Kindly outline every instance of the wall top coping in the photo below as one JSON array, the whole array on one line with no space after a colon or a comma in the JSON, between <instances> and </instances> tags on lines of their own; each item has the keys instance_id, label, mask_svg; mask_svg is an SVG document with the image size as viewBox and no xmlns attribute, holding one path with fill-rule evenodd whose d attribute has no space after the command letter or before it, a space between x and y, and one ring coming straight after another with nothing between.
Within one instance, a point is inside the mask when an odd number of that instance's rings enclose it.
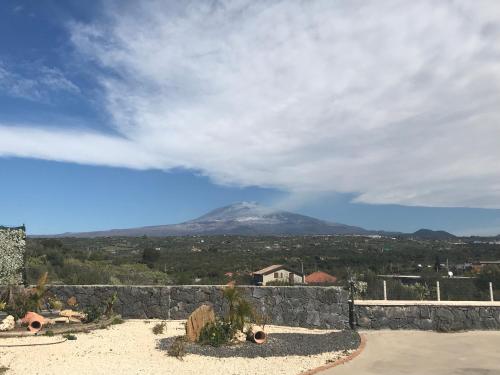
<instances>
[{"instance_id":1,"label":"wall top coping","mask_svg":"<svg viewBox=\"0 0 500 375\"><path fill-rule=\"evenodd\" d=\"M169 288L173 287L178 288L191 288L208 287L212 287L223 288L228 286L226 285L203 285L199 284L187 285L160 285L156 284L146 285L123 285L101 284L77 285L63 284L48 284L47 287L80 287L89 288L93 287L106 288L127 288L131 287L138 288L149 288L156 287ZM305 285L287 286L267 286L245 285L236 285L236 287L249 287L266 289L281 288L297 288L320 289L331 289L340 290L344 288L338 286L309 286Z\"/></svg>"},{"instance_id":2,"label":"wall top coping","mask_svg":"<svg viewBox=\"0 0 500 375\"><path fill-rule=\"evenodd\" d=\"M453 306L476 307L500 307L500 301L433 301L425 301L403 300L355 300L354 304L358 306Z\"/></svg>"}]
</instances>

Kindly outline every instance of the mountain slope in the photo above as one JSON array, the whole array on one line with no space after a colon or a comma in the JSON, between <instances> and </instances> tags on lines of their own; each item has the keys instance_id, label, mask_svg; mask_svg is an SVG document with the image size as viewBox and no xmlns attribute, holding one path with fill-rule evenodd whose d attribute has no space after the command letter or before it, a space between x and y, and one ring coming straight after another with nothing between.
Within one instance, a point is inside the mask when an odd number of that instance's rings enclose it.
<instances>
[{"instance_id":1,"label":"mountain slope","mask_svg":"<svg viewBox=\"0 0 500 375\"><path fill-rule=\"evenodd\" d=\"M430 240L446 240L456 238L456 236L448 232L440 230L441 231L436 231L428 229L420 229L412 234L411 236L414 237L421 239Z\"/></svg>"},{"instance_id":2,"label":"mountain slope","mask_svg":"<svg viewBox=\"0 0 500 375\"><path fill-rule=\"evenodd\" d=\"M216 209L196 219L178 224L125 229L116 229L104 231L77 233L65 233L57 236L68 237L95 237L118 236L140 236L144 235L151 236L202 235L303 235L326 234L369 234L370 232L362 228L329 222L303 215L280 210L276 210L249 202L241 202Z\"/></svg>"}]
</instances>

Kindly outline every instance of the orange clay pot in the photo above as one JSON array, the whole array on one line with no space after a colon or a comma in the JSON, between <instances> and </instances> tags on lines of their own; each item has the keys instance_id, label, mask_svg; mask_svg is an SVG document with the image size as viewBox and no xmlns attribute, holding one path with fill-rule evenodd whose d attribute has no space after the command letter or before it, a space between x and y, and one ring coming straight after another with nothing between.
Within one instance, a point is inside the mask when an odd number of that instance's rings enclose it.
<instances>
[{"instance_id":1,"label":"orange clay pot","mask_svg":"<svg viewBox=\"0 0 500 375\"><path fill-rule=\"evenodd\" d=\"M33 333L35 333L39 332L42 328L46 321L44 317L34 312L27 312L25 316L20 321L24 324L28 324L28 330Z\"/></svg>"}]
</instances>

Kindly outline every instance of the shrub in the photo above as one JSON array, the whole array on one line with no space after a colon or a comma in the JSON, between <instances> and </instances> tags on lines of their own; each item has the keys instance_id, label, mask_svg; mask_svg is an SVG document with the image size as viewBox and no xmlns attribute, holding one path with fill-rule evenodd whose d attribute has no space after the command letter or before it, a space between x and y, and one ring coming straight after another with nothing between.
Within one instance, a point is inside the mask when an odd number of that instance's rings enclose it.
<instances>
[{"instance_id":1,"label":"shrub","mask_svg":"<svg viewBox=\"0 0 500 375\"><path fill-rule=\"evenodd\" d=\"M122 316L116 316L112 319L111 324L114 325L119 324L123 324L124 322L124 320L120 317Z\"/></svg>"},{"instance_id":2,"label":"shrub","mask_svg":"<svg viewBox=\"0 0 500 375\"><path fill-rule=\"evenodd\" d=\"M157 323L152 329L152 331L155 335L162 334L166 331L166 322L161 322L163 323Z\"/></svg>"},{"instance_id":3,"label":"shrub","mask_svg":"<svg viewBox=\"0 0 500 375\"><path fill-rule=\"evenodd\" d=\"M49 298L48 300L48 304L51 309L54 310L61 310L63 307L63 303L57 299L55 298Z\"/></svg>"},{"instance_id":4,"label":"shrub","mask_svg":"<svg viewBox=\"0 0 500 375\"><path fill-rule=\"evenodd\" d=\"M51 330L47 330L45 333L46 336L53 337L55 335L53 331Z\"/></svg>"},{"instance_id":5,"label":"shrub","mask_svg":"<svg viewBox=\"0 0 500 375\"><path fill-rule=\"evenodd\" d=\"M169 346L168 353L169 355L177 358L180 360L182 360L186 353L186 341L185 336L178 336L180 337L176 337L174 341L170 347Z\"/></svg>"},{"instance_id":6,"label":"shrub","mask_svg":"<svg viewBox=\"0 0 500 375\"><path fill-rule=\"evenodd\" d=\"M86 313L86 318L85 320L87 323L94 322L100 319L103 314L101 309L95 305L91 305L84 310L85 315Z\"/></svg>"},{"instance_id":7,"label":"shrub","mask_svg":"<svg viewBox=\"0 0 500 375\"><path fill-rule=\"evenodd\" d=\"M244 330L245 324L249 323L255 320L256 315L252 306L243 296L237 288L231 287L225 289L223 295L226 300L228 304L228 313L226 317L226 321L231 325L235 332L239 330L242 331Z\"/></svg>"},{"instance_id":8,"label":"shrub","mask_svg":"<svg viewBox=\"0 0 500 375\"><path fill-rule=\"evenodd\" d=\"M106 308L104 314L104 315L108 316L108 317L113 315L113 307L117 299L117 293L115 292L106 302Z\"/></svg>"},{"instance_id":9,"label":"shrub","mask_svg":"<svg viewBox=\"0 0 500 375\"><path fill-rule=\"evenodd\" d=\"M201 330L198 342L203 345L210 345L216 347L227 344L232 340L237 330L231 322L218 319L214 322L208 324Z\"/></svg>"},{"instance_id":10,"label":"shrub","mask_svg":"<svg viewBox=\"0 0 500 375\"><path fill-rule=\"evenodd\" d=\"M65 334L62 336L68 340L77 340L77 339L76 335L69 333L67 334Z\"/></svg>"}]
</instances>

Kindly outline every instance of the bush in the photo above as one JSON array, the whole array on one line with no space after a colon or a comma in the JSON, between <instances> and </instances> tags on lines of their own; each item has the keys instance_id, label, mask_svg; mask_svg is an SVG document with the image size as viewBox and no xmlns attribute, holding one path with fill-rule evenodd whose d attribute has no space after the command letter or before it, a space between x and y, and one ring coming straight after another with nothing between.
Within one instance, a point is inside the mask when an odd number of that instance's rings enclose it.
<instances>
[{"instance_id":1,"label":"bush","mask_svg":"<svg viewBox=\"0 0 500 375\"><path fill-rule=\"evenodd\" d=\"M94 305L90 306L84 310L85 315L86 313L86 318L85 320L87 323L94 322L100 319L103 314L102 310L98 307Z\"/></svg>"},{"instance_id":2,"label":"bush","mask_svg":"<svg viewBox=\"0 0 500 375\"><path fill-rule=\"evenodd\" d=\"M224 290L223 295L228 304L228 313L226 317L226 321L232 326L235 331L243 331L246 324L251 322L255 320L256 315L252 306L248 301L244 298L239 289L233 287L229 287Z\"/></svg>"},{"instance_id":3,"label":"bush","mask_svg":"<svg viewBox=\"0 0 500 375\"><path fill-rule=\"evenodd\" d=\"M111 323L112 325L123 324L125 321L120 317L122 316L116 316L112 319Z\"/></svg>"},{"instance_id":4,"label":"bush","mask_svg":"<svg viewBox=\"0 0 500 375\"><path fill-rule=\"evenodd\" d=\"M231 322L218 319L213 323L209 323L201 330L198 342L204 345L210 345L216 347L227 344L232 340L237 330Z\"/></svg>"},{"instance_id":5,"label":"bush","mask_svg":"<svg viewBox=\"0 0 500 375\"><path fill-rule=\"evenodd\" d=\"M152 329L152 331L155 335L162 334L166 331L166 322L161 322L163 323L157 323Z\"/></svg>"},{"instance_id":6,"label":"bush","mask_svg":"<svg viewBox=\"0 0 500 375\"><path fill-rule=\"evenodd\" d=\"M170 347L169 346L168 353L169 355L177 358L180 360L182 360L186 353L186 349L185 345L186 341L185 336L178 336L180 337L176 337L176 338Z\"/></svg>"},{"instance_id":7,"label":"bush","mask_svg":"<svg viewBox=\"0 0 500 375\"><path fill-rule=\"evenodd\" d=\"M69 334L65 334L62 336L68 340L77 340L77 339L76 335L68 333Z\"/></svg>"}]
</instances>

